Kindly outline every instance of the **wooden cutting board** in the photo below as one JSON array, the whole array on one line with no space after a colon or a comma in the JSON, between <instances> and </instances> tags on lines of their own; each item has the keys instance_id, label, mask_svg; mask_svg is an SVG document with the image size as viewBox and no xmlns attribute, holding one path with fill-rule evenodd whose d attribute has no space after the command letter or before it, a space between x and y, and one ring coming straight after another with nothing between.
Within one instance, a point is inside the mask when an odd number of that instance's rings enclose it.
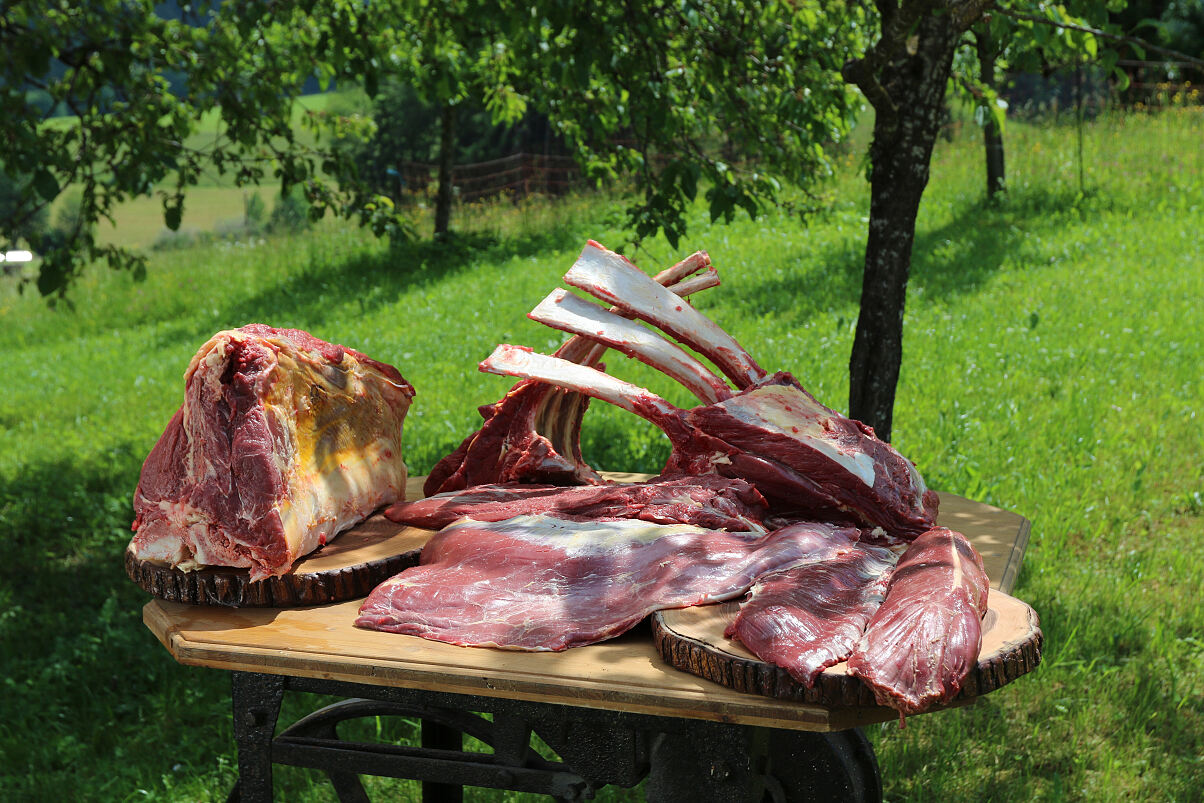
<instances>
[{"instance_id":1,"label":"wooden cutting board","mask_svg":"<svg viewBox=\"0 0 1204 803\"><path fill-rule=\"evenodd\" d=\"M270 607L279 608L317 605L363 597L384 580L417 563L421 548L430 537L431 531L392 523L379 512L298 561L285 575L252 582L246 568L214 567L189 571L178 570L162 563L139 560L128 547L124 556L127 573L136 584L156 597L173 602L231 607ZM406 499L421 498L422 476L408 480Z\"/></svg>"},{"instance_id":2,"label":"wooden cutting board","mask_svg":"<svg viewBox=\"0 0 1204 803\"><path fill-rule=\"evenodd\" d=\"M670 665L732 689L790 701L811 703L828 707L871 706L877 705L870 691L859 679L849 675L844 662L825 669L810 689L795 681L785 670L760 660L741 644L724 636L725 629L734 620L739 609L738 601L721 604L657 612L652 615L653 641L662 658ZM982 623L983 633L978 665L970 674L953 704L995 690L1035 668L1040 661L1043 638L1036 612L1023 602L993 588L989 591L987 612Z\"/></svg>"}]
</instances>

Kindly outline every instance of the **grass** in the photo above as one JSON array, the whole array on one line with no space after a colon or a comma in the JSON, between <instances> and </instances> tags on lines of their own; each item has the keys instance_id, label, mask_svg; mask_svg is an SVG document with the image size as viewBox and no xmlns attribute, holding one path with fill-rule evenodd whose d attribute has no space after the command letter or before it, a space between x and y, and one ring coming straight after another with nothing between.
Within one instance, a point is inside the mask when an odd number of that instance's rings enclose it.
<instances>
[{"instance_id":1,"label":"grass","mask_svg":"<svg viewBox=\"0 0 1204 803\"><path fill-rule=\"evenodd\" d=\"M981 144L970 130L938 148L917 234L895 425L896 445L916 461L932 486L1019 511L1033 520L1033 536L1015 594L1037 608L1046 634L1045 660L1036 672L966 708L871 728L889 799L1198 800L1204 785L1204 588L1204 489L1203 360L1204 253L1197 230L1204 205L1204 123L1198 110L1102 119L1086 127L1085 192L1079 192L1074 129L1011 124L1007 131L1010 195L996 207L982 203ZM622 199L594 195L559 204L483 205L460 215L463 233L446 245L419 243L391 248L337 224L288 239L218 244L156 255L144 284L97 269L74 292L75 312L53 311L0 285L0 356L11 368L0 406L0 532L9 552L0 570L0 756L0 800L221 800L236 777L225 674L177 666L139 622L143 594L124 578L121 563L140 463L180 400L182 370L196 347L215 330L255 320L304 328L396 364L420 393L406 425L407 460L423 473L474 426L476 404L497 398L509 384L472 368L499 341L550 349L559 339L523 317L568 266L585 237L620 243ZM844 407L868 201L854 154L829 188L829 205L805 224L782 213L711 227L700 209L684 250L706 247L726 279L697 302L770 367L792 370L822 401ZM667 450L662 438L628 415L594 405L583 432L585 453L600 467L655 471ZM332 800L332 790L316 772L277 768L279 799ZM665 243L651 243L633 257L649 270L677 256ZM374 778L369 793L412 799L414 785ZM614 364L622 376L669 390L639 365ZM300 698L287 703L286 721L318 704ZM470 800L529 799L477 790ZM603 799L636 799L620 789Z\"/></svg>"}]
</instances>

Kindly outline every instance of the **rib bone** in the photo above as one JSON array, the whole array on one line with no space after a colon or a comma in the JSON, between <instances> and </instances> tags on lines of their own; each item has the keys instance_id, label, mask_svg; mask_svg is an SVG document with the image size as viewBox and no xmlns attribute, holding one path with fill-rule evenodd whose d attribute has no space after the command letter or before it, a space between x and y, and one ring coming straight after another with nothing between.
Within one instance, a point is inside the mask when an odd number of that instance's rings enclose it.
<instances>
[{"instance_id":1,"label":"rib bone","mask_svg":"<svg viewBox=\"0 0 1204 803\"><path fill-rule=\"evenodd\" d=\"M648 364L680 382L707 404L730 398L732 393L724 381L680 348L651 331L575 296L562 289L557 289L547 296L527 317L554 328L584 336L597 341Z\"/></svg>"},{"instance_id":2,"label":"rib bone","mask_svg":"<svg viewBox=\"0 0 1204 803\"><path fill-rule=\"evenodd\" d=\"M615 306L623 312L652 324L706 356L741 389L751 386L765 377L766 373L737 342L717 325L664 287L658 284L628 261L591 240L587 244L573 266L564 277L565 282Z\"/></svg>"},{"instance_id":3,"label":"rib bone","mask_svg":"<svg viewBox=\"0 0 1204 803\"><path fill-rule=\"evenodd\" d=\"M458 490L481 484L518 481L531 481L561 484L600 484L605 481L586 464L580 451L579 432L588 397L533 381L517 383L499 402L481 406L482 426L433 467L423 488L425 495ZM705 252L697 252L658 274L653 280L672 286L680 296L719 285L718 275ZM573 336L556 351L558 357L584 365L597 365L608 347L585 337Z\"/></svg>"}]
</instances>

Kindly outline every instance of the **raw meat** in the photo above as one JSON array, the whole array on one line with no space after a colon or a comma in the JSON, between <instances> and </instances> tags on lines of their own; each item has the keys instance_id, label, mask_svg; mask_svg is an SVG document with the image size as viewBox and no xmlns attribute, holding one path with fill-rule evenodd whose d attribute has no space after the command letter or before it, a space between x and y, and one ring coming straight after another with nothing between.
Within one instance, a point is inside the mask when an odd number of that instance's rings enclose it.
<instances>
[{"instance_id":1,"label":"raw meat","mask_svg":"<svg viewBox=\"0 0 1204 803\"><path fill-rule=\"evenodd\" d=\"M564 485L599 484L605 482L582 458L579 440L581 422L589 399L583 394L568 392L537 382L525 381L517 384L499 401L479 408L484 422L479 430L468 436L459 447L436 464L424 484L424 494L428 496L485 484L523 481ZM669 285L682 296L718 285L718 276L705 252L697 252L657 275L652 281ZM597 365L607 347L594 340L576 336L565 342L555 354L563 360L586 365Z\"/></svg>"},{"instance_id":2,"label":"raw meat","mask_svg":"<svg viewBox=\"0 0 1204 803\"><path fill-rule=\"evenodd\" d=\"M373 591L361 608L357 626L419 636L455 644L527 650L559 650L592 643L621 634L653 611L720 601L741 595L759 575L790 565L827 560L854 547L858 530L825 524L798 523L757 538L685 525L660 525L630 519L600 523L569 521L548 516L522 516L495 523L459 522L435 534L422 552L421 565L398 574Z\"/></svg>"},{"instance_id":3,"label":"raw meat","mask_svg":"<svg viewBox=\"0 0 1204 803\"><path fill-rule=\"evenodd\" d=\"M989 583L980 557L963 535L940 526L923 533L907 548L891 577L885 601L869 623L866 632L848 662L848 673L862 679L873 691L877 703L897 709L901 715L919 713L936 704L947 702L956 696L969 672L975 667L981 645L981 621L986 612Z\"/></svg>"},{"instance_id":4,"label":"raw meat","mask_svg":"<svg viewBox=\"0 0 1204 803\"><path fill-rule=\"evenodd\" d=\"M296 561L382 506L403 499L407 474L401 449L402 425L414 391L395 368L347 348L322 341L302 331L254 324L217 333L196 353L185 374L185 399L145 461L134 499L136 516L131 547L138 559L158 561L185 570L211 565L249 567L252 581L286 572Z\"/></svg>"},{"instance_id":5,"label":"raw meat","mask_svg":"<svg viewBox=\"0 0 1204 803\"><path fill-rule=\"evenodd\" d=\"M600 398L645 418L665 432L673 448L664 473L702 474L712 472L753 482L777 511L853 519L869 527L881 527L898 536L916 535L930 527L935 518L938 497L926 488L912 465L860 424L824 408L782 372L717 404L682 410L647 390L587 367L573 364L520 347L501 344L480 366L484 371L533 379Z\"/></svg>"},{"instance_id":6,"label":"raw meat","mask_svg":"<svg viewBox=\"0 0 1204 803\"><path fill-rule=\"evenodd\" d=\"M645 483L568 487L517 483L485 485L394 505L385 511L386 516L396 522L424 528L438 530L463 517L485 522L495 522L521 515L548 513L561 517L591 520L636 519L665 524L676 523L736 531L761 531L767 505L759 492L748 482L712 476L661 478Z\"/></svg>"},{"instance_id":7,"label":"raw meat","mask_svg":"<svg viewBox=\"0 0 1204 803\"><path fill-rule=\"evenodd\" d=\"M914 536L934 525L938 501L909 460L875 437L872 429L821 405L786 372L767 375L737 342L711 321L617 255L591 241L564 280L612 304L623 313L651 323L702 353L734 381L739 391L733 394L721 380L691 358L679 359L670 343L640 344L620 318L595 306L588 316L580 308L586 303L558 292L546 299L531 315L561 328L627 351L687 384L706 404L689 410L680 409L646 390L614 378L595 369L504 344L482 363L480 370L540 381L616 404L649 420L665 432L674 448L663 473L716 473L751 480L778 510L825 516L851 516L868 527L882 527L892 534ZM559 317L551 311L559 305L572 307Z\"/></svg>"},{"instance_id":8,"label":"raw meat","mask_svg":"<svg viewBox=\"0 0 1204 803\"><path fill-rule=\"evenodd\" d=\"M853 549L822 563L812 563L764 575L753 585L736 618L727 628L725 636L737 639L760 659L786 669L793 678L810 689L823 669L845 660L857 645L869 620L883 602L890 573L898 556L888 549L858 544Z\"/></svg>"}]
</instances>

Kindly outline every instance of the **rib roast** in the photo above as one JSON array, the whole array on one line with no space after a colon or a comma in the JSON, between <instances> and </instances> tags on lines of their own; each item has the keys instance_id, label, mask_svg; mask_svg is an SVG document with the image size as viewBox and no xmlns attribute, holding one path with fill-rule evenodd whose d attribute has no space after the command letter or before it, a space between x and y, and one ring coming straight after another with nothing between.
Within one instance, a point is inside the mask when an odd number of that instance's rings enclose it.
<instances>
[{"instance_id":1,"label":"rib roast","mask_svg":"<svg viewBox=\"0 0 1204 803\"><path fill-rule=\"evenodd\" d=\"M215 334L193 357L185 374L185 399L145 461L134 498L135 517L131 547L137 559L161 562L185 570L213 565L249 568L251 581L286 572L294 562L383 506L403 498L407 476L401 445L403 421L415 391L396 369L354 350L320 340L303 331L253 324Z\"/></svg>"}]
</instances>

